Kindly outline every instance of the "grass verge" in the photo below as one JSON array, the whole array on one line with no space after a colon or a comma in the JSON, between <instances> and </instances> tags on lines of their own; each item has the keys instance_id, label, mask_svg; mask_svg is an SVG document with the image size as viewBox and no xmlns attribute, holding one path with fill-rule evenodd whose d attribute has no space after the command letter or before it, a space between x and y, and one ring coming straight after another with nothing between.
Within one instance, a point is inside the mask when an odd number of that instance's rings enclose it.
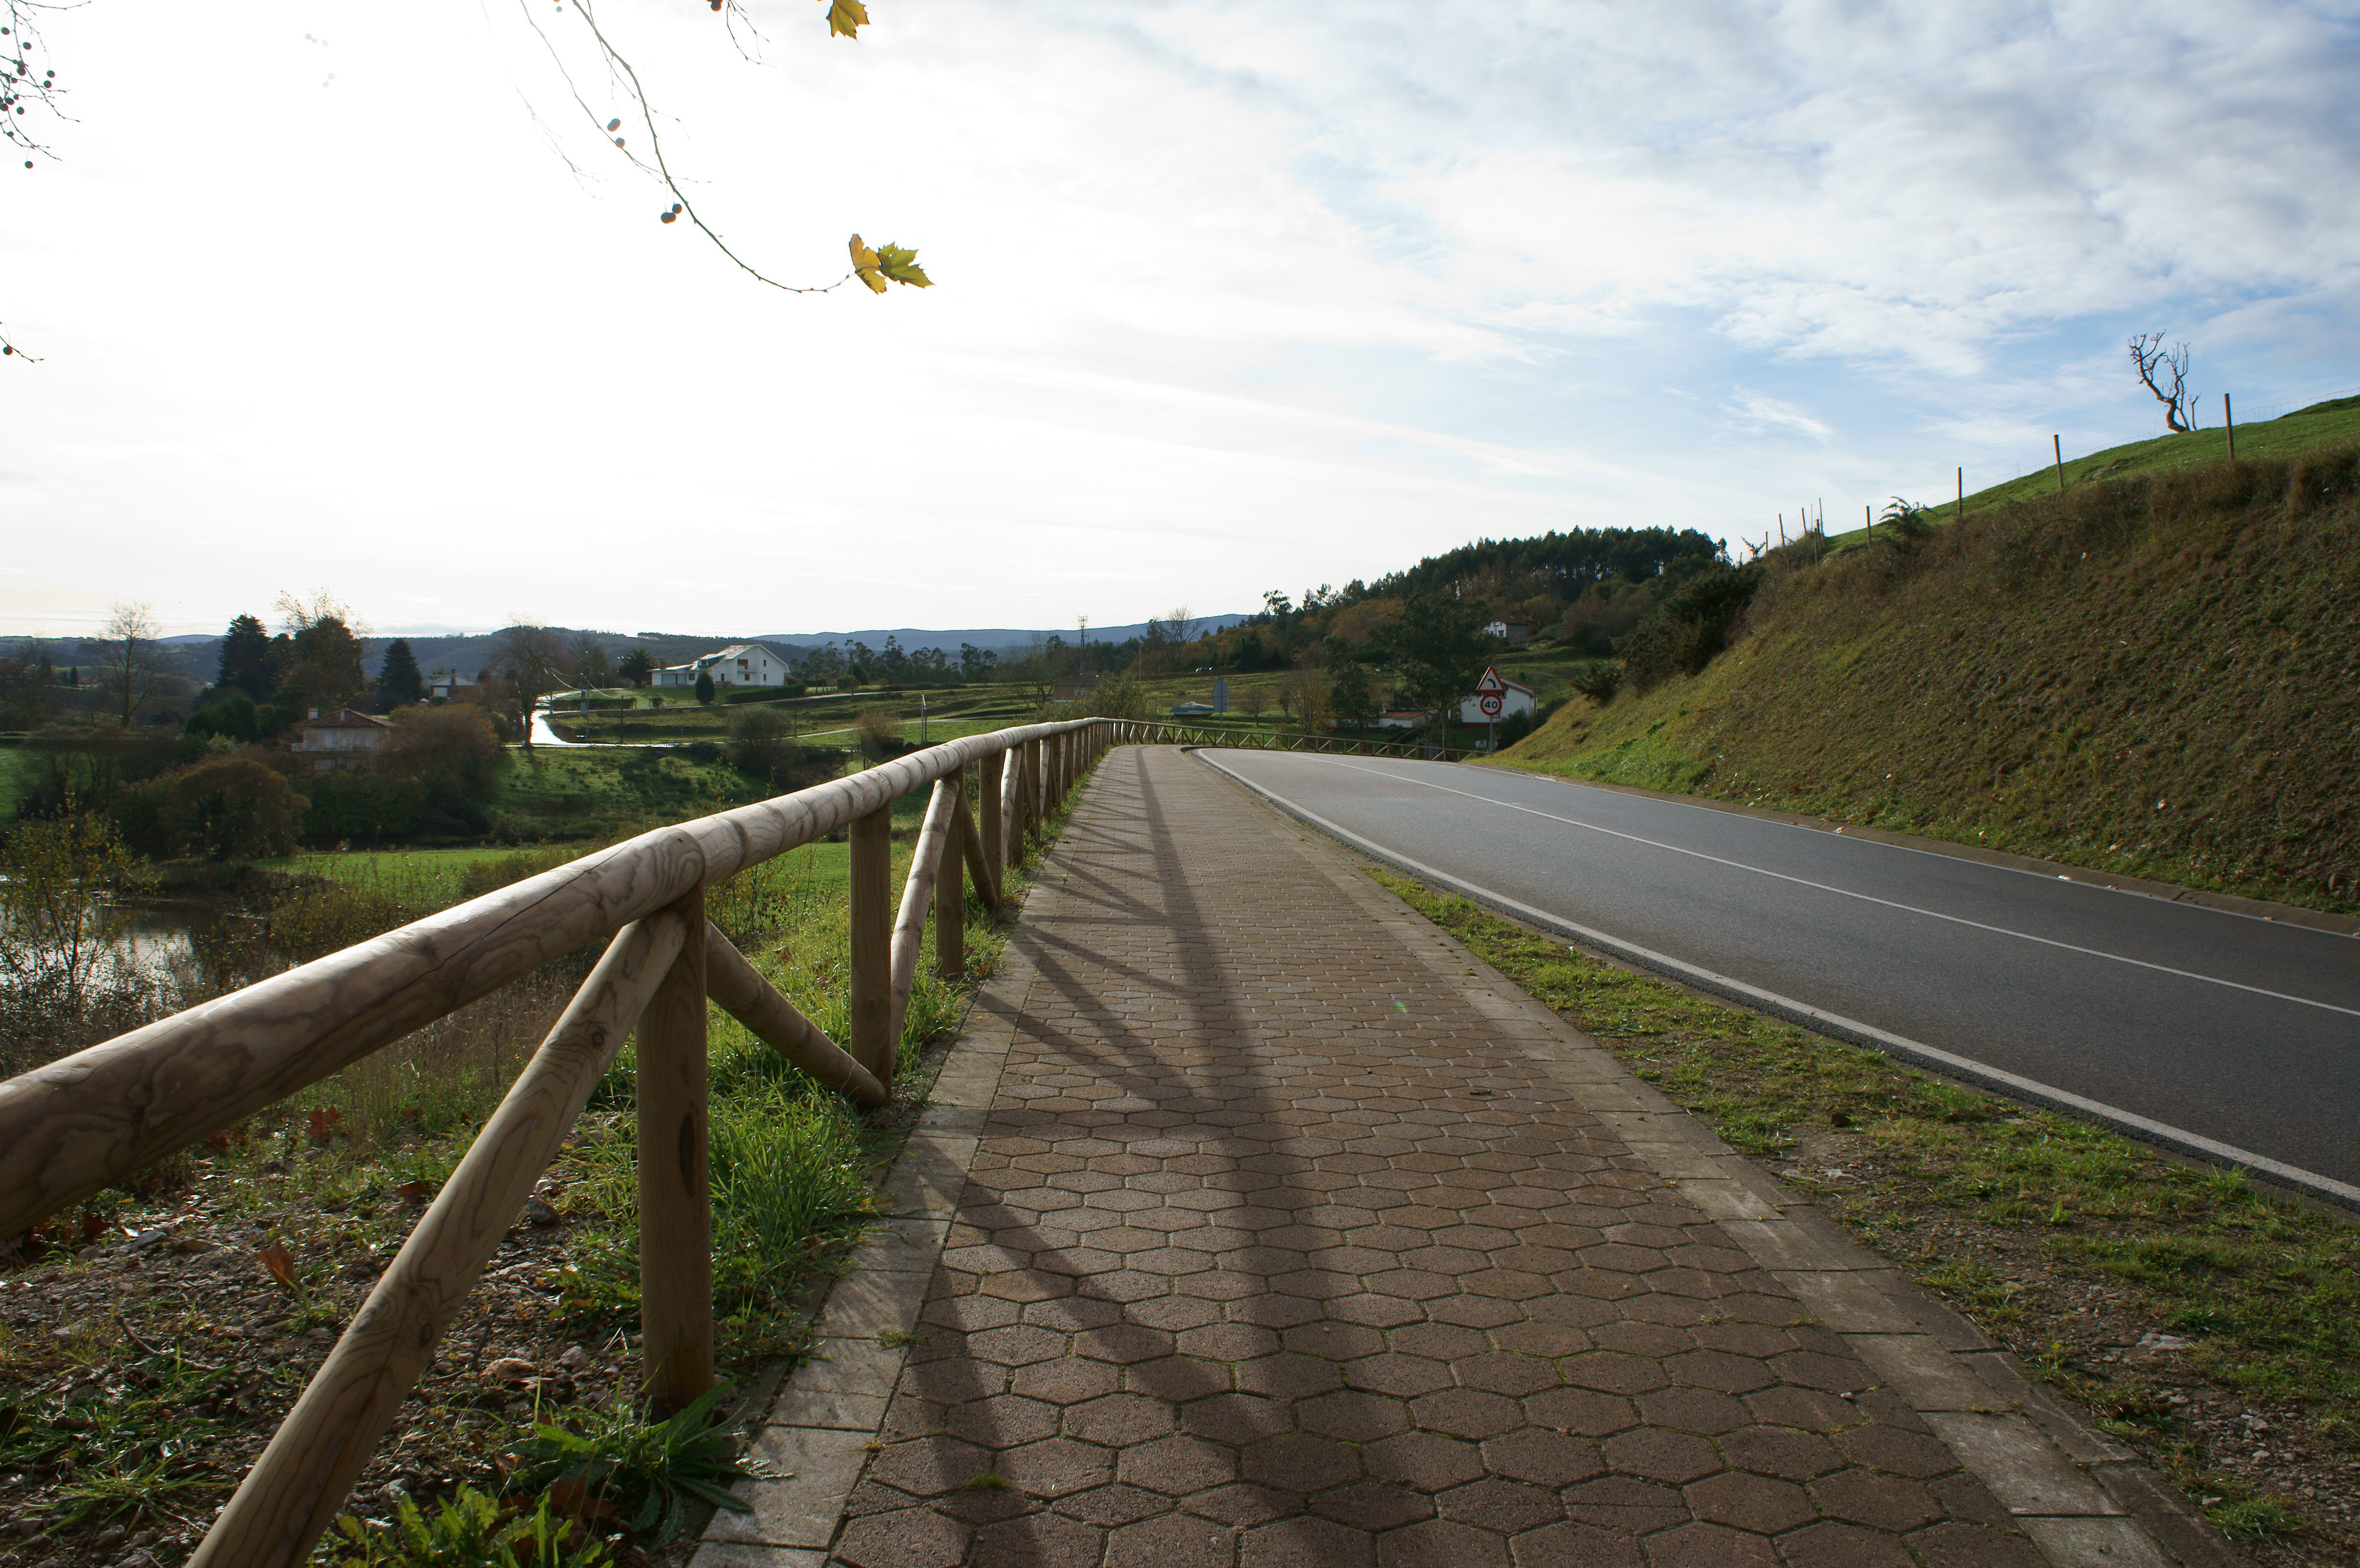
<instances>
[{"instance_id":1,"label":"grass verge","mask_svg":"<svg viewBox=\"0 0 2360 1568\"><path fill-rule=\"evenodd\" d=\"M2033 1373L2077 1397L2238 1539L2270 1543L2274 1562L2349 1563L2360 1549L2360 1230L2249 1186L2237 1172L2191 1170L2105 1129L1956 1085L1864 1050L1721 1004L1615 965L1388 870L1370 874L1531 995L1590 1035L1738 1149L1756 1158L2026 1361Z\"/></svg>"},{"instance_id":2,"label":"grass verge","mask_svg":"<svg viewBox=\"0 0 2360 1568\"><path fill-rule=\"evenodd\" d=\"M25 1237L0 1239L0 1559L29 1568L105 1568L126 1560L167 1565L183 1561L467 1147L587 965L578 955L364 1061ZM627 1048L498 1250L348 1499L355 1523L322 1550L342 1561L394 1563L525 1561L640 1564L685 1561L700 1521L667 1506L645 1532L600 1489L563 1481L537 1487L530 1458L553 1427L617 1454L661 1446L636 1398L638 1255L631 1059ZM908 1012L895 1105L858 1116L715 1011L709 1037L717 1358L749 1414L806 1342L809 1292L838 1270L874 1209L874 1183L899 1147L964 1008L967 984L997 965L1008 927L970 899L964 981L934 975L930 921ZM844 1039L848 941L844 845L816 843L713 888L707 908L751 960L825 1030ZM334 930L351 940L423 910L346 898ZM1011 919L1031 884L1029 856L1005 881ZM521 1543L554 1530L564 1549L531 1558ZM402 886L416 892L436 878L413 866ZM366 891L381 876L322 883Z\"/></svg>"}]
</instances>

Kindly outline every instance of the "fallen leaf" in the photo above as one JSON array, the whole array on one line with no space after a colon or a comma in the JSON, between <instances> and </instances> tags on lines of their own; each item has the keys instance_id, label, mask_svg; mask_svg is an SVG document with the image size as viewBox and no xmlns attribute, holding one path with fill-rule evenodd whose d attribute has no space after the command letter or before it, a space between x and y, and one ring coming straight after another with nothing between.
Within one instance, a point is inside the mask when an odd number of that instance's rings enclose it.
<instances>
[{"instance_id":1,"label":"fallen leaf","mask_svg":"<svg viewBox=\"0 0 2360 1568\"><path fill-rule=\"evenodd\" d=\"M552 1507L558 1511L579 1519L604 1520L618 1516L619 1508L598 1495L588 1481L576 1477L559 1480L549 1488L548 1497Z\"/></svg>"},{"instance_id":2,"label":"fallen leaf","mask_svg":"<svg viewBox=\"0 0 2360 1568\"><path fill-rule=\"evenodd\" d=\"M283 1286L291 1290L297 1287L297 1278L290 1255L285 1247L275 1242L257 1249L257 1256L268 1273Z\"/></svg>"},{"instance_id":3,"label":"fallen leaf","mask_svg":"<svg viewBox=\"0 0 2360 1568\"><path fill-rule=\"evenodd\" d=\"M332 1105L313 1107L308 1114L307 1124L310 1135L314 1143L324 1145L333 1136L336 1127L344 1117L340 1108Z\"/></svg>"},{"instance_id":4,"label":"fallen leaf","mask_svg":"<svg viewBox=\"0 0 2360 1568\"><path fill-rule=\"evenodd\" d=\"M430 1195L428 1185L422 1181L411 1180L398 1183L394 1189L396 1195L408 1202L422 1202Z\"/></svg>"},{"instance_id":5,"label":"fallen leaf","mask_svg":"<svg viewBox=\"0 0 2360 1568\"><path fill-rule=\"evenodd\" d=\"M532 1362L518 1357L502 1357L485 1366L481 1376L486 1382L515 1384L530 1380L537 1376L537 1369Z\"/></svg>"}]
</instances>

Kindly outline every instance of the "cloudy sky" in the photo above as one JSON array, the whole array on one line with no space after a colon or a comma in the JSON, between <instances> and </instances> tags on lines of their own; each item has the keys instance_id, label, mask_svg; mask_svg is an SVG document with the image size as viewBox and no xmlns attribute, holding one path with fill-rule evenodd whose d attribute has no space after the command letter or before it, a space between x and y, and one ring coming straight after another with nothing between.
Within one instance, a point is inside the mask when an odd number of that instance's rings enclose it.
<instances>
[{"instance_id":1,"label":"cloudy sky","mask_svg":"<svg viewBox=\"0 0 2360 1568\"><path fill-rule=\"evenodd\" d=\"M0 633L87 630L113 599L149 600L176 632L324 586L384 630L490 627L519 616L617 630L765 631L1134 621L1182 602L1209 613L1388 571L1468 539L1568 527L1666 524L1754 538L1822 497L1831 526L1895 494L1928 499L2038 466L2057 430L2071 452L2161 431L2122 354L2128 332L2159 328L2191 343L2208 424L2226 387L2248 419L2360 386L2360 5L2126 0L2062 5L1708 4L876 0L858 42L829 38L814 0L755 0L748 59L694 0L602 0L596 19L639 71L672 169L737 251L784 282L833 282L849 231L916 246L937 288L786 295L750 280L699 239L592 123L635 111L585 52L581 16L552 0L247 0L237 6L93 0L46 27L73 122L39 126L60 158L0 170L0 323L40 364L0 363Z\"/></svg>"}]
</instances>

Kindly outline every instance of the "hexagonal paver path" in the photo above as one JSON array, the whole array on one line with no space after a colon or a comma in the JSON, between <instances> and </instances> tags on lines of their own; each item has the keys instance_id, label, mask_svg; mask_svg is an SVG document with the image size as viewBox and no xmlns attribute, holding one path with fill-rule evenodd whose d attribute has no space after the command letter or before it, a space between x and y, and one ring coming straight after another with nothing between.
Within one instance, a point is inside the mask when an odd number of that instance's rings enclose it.
<instances>
[{"instance_id":1,"label":"hexagonal paver path","mask_svg":"<svg viewBox=\"0 0 2360 1568\"><path fill-rule=\"evenodd\" d=\"M1093 778L1014 939L1033 967L1003 1074L877 1449L851 1494L832 1561L855 1568L984 1564L1407 1568L1413 1565L2038 1564L2043 1559L1978 1479L1829 1332L1810 1326L1794 1297L1589 1113L1404 934L1338 895L1280 819L1196 759L1168 747L1116 750Z\"/></svg>"}]
</instances>

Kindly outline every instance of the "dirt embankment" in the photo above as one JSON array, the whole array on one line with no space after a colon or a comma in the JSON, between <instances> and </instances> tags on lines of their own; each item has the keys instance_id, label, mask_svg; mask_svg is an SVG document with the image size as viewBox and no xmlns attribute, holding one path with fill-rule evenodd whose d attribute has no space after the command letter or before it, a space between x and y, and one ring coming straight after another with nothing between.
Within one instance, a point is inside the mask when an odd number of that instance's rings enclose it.
<instances>
[{"instance_id":1,"label":"dirt embankment","mask_svg":"<svg viewBox=\"0 0 2360 1568\"><path fill-rule=\"evenodd\" d=\"M2210 466L2103 483L1813 563L1806 545L1778 551L1730 648L1701 671L1600 704L1579 698L1503 758L1553 772L1771 805L2131 875L2360 914L2360 454L2347 448L2291 460Z\"/></svg>"}]
</instances>

